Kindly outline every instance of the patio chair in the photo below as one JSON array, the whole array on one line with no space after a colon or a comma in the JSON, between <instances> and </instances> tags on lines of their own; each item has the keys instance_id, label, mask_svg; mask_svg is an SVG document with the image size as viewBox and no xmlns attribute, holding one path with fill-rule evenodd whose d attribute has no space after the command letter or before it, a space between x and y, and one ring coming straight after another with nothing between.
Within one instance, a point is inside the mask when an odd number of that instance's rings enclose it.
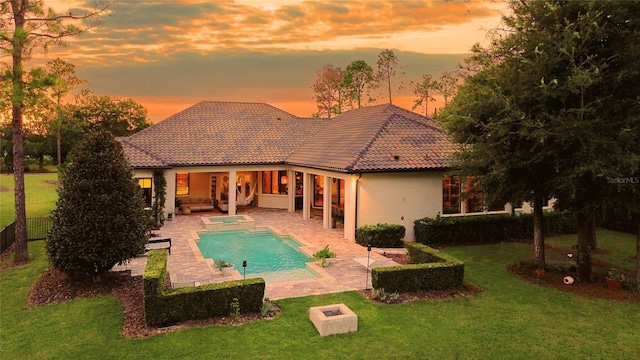
<instances>
[{"instance_id":1,"label":"patio chair","mask_svg":"<svg viewBox=\"0 0 640 360\"><path fill-rule=\"evenodd\" d=\"M391 261L390 259L386 258L373 258L361 257L357 257L352 259L351 267L358 266L362 266L367 268L370 270L377 267L384 266L387 262ZM367 265L368 262L368 267Z\"/></svg>"}]
</instances>

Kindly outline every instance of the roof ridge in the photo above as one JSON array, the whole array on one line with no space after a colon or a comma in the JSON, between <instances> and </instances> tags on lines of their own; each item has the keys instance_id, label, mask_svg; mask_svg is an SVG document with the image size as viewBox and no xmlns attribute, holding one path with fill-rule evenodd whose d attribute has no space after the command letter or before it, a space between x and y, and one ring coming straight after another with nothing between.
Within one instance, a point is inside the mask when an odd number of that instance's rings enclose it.
<instances>
[{"instance_id":1,"label":"roof ridge","mask_svg":"<svg viewBox=\"0 0 640 360\"><path fill-rule=\"evenodd\" d=\"M120 141L124 143L147 155L163 164L163 166L170 166L168 162L164 159L152 153L129 141L129 137L119 137Z\"/></svg>"},{"instance_id":2,"label":"roof ridge","mask_svg":"<svg viewBox=\"0 0 640 360\"><path fill-rule=\"evenodd\" d=\"M386 128L392 116L388 116L383 122L382 124L375 133L369 140L367 143L360 151L353 161L348 164L346 168L348 170L352 170L355 165L361 160L363 156L371 147L374 142L378 137L384 128ZM387 111L392 104L385 104L384 109L380 112L383 114ZM380 106L379 104L375 106Z\"/></svg>"}]
</instances>

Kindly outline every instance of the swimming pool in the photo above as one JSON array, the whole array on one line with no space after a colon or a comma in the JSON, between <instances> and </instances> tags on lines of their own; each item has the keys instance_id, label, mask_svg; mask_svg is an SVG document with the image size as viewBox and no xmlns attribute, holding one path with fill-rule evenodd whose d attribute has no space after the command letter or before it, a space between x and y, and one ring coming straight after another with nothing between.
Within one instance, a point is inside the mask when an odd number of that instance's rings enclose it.
<instances>
[{"instance_id":1,"label":"swimming pool","mask_svg":"<svg viewBox=\"0 0 640 360\"><path fill-rule=\"evenodd\" d=\"M306 267L306 263L311 261L309 256L299 250L300 244L289 236L281 236L270 230L266 229L257 231L237 230L206 232L199 233L200 240L196 243L204 258L209 258L215 261L221 259L232 262L241 275L246 270L246 275L253 277L262 277L269 282L278 282L314 278L319 277L316 273ZM242 262L247 261L247 269L242 269Z\"/></svg>"}]
</instances>

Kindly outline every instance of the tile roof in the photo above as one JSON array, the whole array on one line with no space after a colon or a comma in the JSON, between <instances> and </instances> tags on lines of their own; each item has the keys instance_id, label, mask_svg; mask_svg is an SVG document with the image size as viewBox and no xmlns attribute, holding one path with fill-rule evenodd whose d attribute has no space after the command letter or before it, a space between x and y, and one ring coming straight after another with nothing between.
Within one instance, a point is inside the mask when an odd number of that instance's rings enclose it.
<instances>
[{"instance_id":1,"label":"tile roof","mask_svg":"<svg viewBox=\"0 0 640 360\"><path fill-rule=\"evenodd\" d=\"M127 142L140 149L144 149L171 166L247 164L264 164L281 163L310 136L320 130L329 121L324 119L302 119L265 103L203 101L127 138ZM143 167L145 162L138 162L138 156L129 156L132 167Z\"/></svg>"},{"instance_id":2,"label":"tile roof","mask_svg":"<svg viewBox=\"0 0 640 360\"><path fill-rule=\"evenodd\" d=\"M144 150L133 144L125 136L116 138L121 144L129 162L131 166L138 168L165 168L169 167L168 164L161 159L154 155Z\"/></svg>"},{"instance_id":3,"label":"tile roof","mask_svg":"<svg viewBox=\"0 0 640 360\"><path fill-rule=\"evenodd\" d=\"M349 111L333 118L329 124L306 142L286 160L290 164L346 172L370 172L424 170L445 168L447 162L451 159L454 148L447 138L445 133L437 123L423 116L390 104L386 104Z\"/></svg>"},{"instance_id":4,"label":"tile roof","mask_svg":"<svg viewBox=\"0 0 640 360\"><path fill-rule=\"evenodd\" d=\"M264 103L203 101L127 138L120 138L131 165L137 168L147 168L181 166L284 163L343 172L369 172L443 169L451 158L454 149L444 132L436 122L423 116L390 104L374 106L346 112L332 119L300 118Z\"/></svg>"}]
</instances>

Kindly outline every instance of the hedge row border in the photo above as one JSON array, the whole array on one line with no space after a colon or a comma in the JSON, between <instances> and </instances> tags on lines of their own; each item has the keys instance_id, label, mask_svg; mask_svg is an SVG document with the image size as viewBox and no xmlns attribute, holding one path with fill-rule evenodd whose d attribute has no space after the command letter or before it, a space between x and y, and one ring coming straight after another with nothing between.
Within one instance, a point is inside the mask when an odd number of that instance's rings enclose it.
<instances>
[{"instance_id":1,"label":"hedge row border","mask_svg":"<svg viewBox=\"0 0 640 360\"><path fill-rule=\"evenodd\" d=\"M464 279L464 263L454 257L419 243L412 242L405 245L413 264L395 266L391 267L381 267L372 269L372 286L376 289L383 289L387 292L412 292L422 290L440 290L459 287L463 285Z\"/></svg>"},{"instance_id":2,"label":"hedge row border","mask_svg":"<svg viewBox=\"0 0 640 360\"><path fill-rule=\"evenodd\" d=\"M174 289L166 289L168 251L166 249L150 250L147 255L147 263L143 277L143 297L145 320L148 326L166 326L188 320L203 319L219 316L229 316L233 311L231 304L236 298L238 302L240 313L251 313L260 312L264 298L265 282L263 278L255 278L230 281L193 287L186 287Z\"/></svg>"},{"instance_id":3,"label":"hedge row border","mask_svg":"<svg viewBox=\"0 0 640 360\"><path fill-rule=\"evenodd\" d=\"M426 217L414 221L415 238L417 242L430 246L447 246L494 243L532 239L533 235L533 213L515 215L501 214L480 215L453 217L437 216L433 218ZM575 215L567 211L544 211L544 235L575 233L576 229Z\"/></svg>"}]
</instances>

